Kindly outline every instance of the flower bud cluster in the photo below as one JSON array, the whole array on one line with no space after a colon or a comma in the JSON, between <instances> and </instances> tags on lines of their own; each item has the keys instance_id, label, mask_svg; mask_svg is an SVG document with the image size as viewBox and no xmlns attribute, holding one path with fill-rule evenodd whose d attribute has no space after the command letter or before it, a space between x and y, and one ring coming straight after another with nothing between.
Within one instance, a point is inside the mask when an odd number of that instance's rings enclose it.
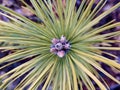
<instances>
[{"instance_id":1,"label":"flower bud cluster","mask_svg":"<svg viewBox=\"0 0 120 90\"><path fill-rule=\"evenodd\" d=\"M50 49L50 53L51 52L62 58L62 56L63 58L69 49L70 51L70 46L71 48L70 43L65 39L67 38L63 36L62 35L60 39L55 39L57 38L52 39L52 44Z\"/></svg>"}]
</instances>

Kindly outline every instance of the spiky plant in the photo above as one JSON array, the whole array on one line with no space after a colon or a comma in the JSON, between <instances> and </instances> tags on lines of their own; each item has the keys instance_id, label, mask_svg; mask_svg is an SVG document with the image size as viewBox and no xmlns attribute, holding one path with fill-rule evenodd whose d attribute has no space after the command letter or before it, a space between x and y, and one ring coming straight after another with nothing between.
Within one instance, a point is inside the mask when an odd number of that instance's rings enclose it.
<instances>
[{"instance_id":1,"label":"spiky plant","mask_svg":"<svg viewBox=\"0 0 120 90\"><path fill-rule=\"evenodd\" d=\"M16 87L14 90L24 90L25 86L29 86L29 90L37 90L38 86L42 84L43 85L42 90L47 90L51 85L53 90L79 90L78 86L82 90L84 84L88 90L95 90L95 87L93 83L96 83L101 90L105 90L109 88L102 77L98 72L99 71L103 73L108 77L120 85L120 81L116 79L108 72L107 72L101 67L100 62L104 63L109 66L118 70L120 70L120 64L115 61L101 55L103 53L110 55L108 56L117 57L113 55L104 51L105 50L120 50L120 47L113 47L109 45L100 47L95 44L102 43L111 43L120 42L117 40L110 40L110 38L116 36L120 35L120 31L112 32L105 34L98 34L115 27L120 26L120 22L114 23L113 24L114 20L113 20L106 24L102 26L98 27L92 27L99 23L99 21L116 9L120 6L120 2L108 10L104 12L100 15L97 15L99 11L103 8L107 0L100 0L96 7L92 9L94 2L94 0L83 0L79 8L77 10L75 6L76 0L66 0L66 4L62 4L62 0L30 0L33 6L33 8L26 3L22 0L21 0L31 11L33 13L43 21L39 23L34 22L23 16L18 14L15 12L5 7L0 5L0 9L8 14L7 15L1 12L0 13L1 14L9 18L11 22L0 21L0 42L9 43L5 46L0 47L1 50L10 50L14 52L0 59L0 64L7 62L8 63L0 67L0 69L7 67L12 64L29 58L29 60L13 69L0 76L2 83L0 86L1 90L6 90L6 87L20 77L26 75Z\"/></svg>"}]
</instances>

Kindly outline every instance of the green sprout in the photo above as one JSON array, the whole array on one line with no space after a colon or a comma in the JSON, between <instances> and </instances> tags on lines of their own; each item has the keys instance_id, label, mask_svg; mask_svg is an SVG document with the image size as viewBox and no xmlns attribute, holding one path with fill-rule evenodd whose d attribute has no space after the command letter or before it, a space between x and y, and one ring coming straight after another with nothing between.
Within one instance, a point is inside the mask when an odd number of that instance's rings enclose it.
<instances>
[{"instance_id":1,"label":"green sprout","mask_svg":"<svg viewBox=\"0 0 120 90\"><path fill-rule=\"evenodd\" d=\"M42 90L47 90L51 85L53 90L79 90L78 86L82 90L84 84L88 90L95 90L95 86L94 86L93 82L97 84L100 89L103 90L109 89L108 85L103 78L98 72L99 71L101 72L118 84L120 84L120 82L108 72L102 68L100 63L104 63L109 66L118 70L120 70L120 64L115 61L101 55L103 53L110 55L108 56L116 57L116 56L106 52L103 50L120 50L120 47L106 46L96 46L96 44L101 43L113 43L120 42L119 40L111 40L110 38L120 35L120 31L117 31L104 34L98 34L115 27L120 26L120 22L113 22L116 20L113 20L104 25L97 27L92 28L97 24L106 16L112 12L116 9L120 7L120 2L108 10L99 15L98 16L98 12L102 9L105 4L107 0L100 0L94 9L92 8L95 0L83 0L80 6L77 10L75 6L77 0L66 0L65 4L62 3L62 0L30 0L33 6L28 5L24 0L20 0L28 9L42 21L41 23L34 22L27 18L23 16L4 6L0 5L0 9L8 14L0 13L0 14L10 19L10 22L7 22L0 20L0 42L8 43L0 47L1 50L6 51L13 51L12 53L0 59L0 64L8 62L8 63L0 67L0 69L7 67L12 64L29 58L29 60L13 69L0 76L0 79L2 82L0 86L0 89L6 90L7 86L22 76L27 73L27 74L19 83L14 90L24 90L25 87L29 85L28 90L36 90L41 84L43 85ZM55 43L55 39L59 40ZM53 9L54 6L54 11Z\"/></svg>"}]
</instances>

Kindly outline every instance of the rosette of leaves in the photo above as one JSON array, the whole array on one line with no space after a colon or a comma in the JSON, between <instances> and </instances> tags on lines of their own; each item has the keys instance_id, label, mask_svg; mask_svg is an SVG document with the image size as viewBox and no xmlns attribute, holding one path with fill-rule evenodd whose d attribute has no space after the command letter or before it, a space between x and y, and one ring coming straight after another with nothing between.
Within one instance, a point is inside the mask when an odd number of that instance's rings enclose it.
<instances>
[{"instance_id":1,"label":"rosette of leaves","mask_svg":"<svg viewBox=\"0 0 120 90\"><path fill-rule=\"evenodd\" d=\"M109 45L100 47L95 44L102 43L111 43L120 42L117 40L111 40L111 38L120 35L120 31L117 31L104 34L98 34L115 27L120 26L120 22L113 22L116 20L113 20L106 24L98 27L92 27L97 24L106 16L112 12L116 9L120 7L120 2L108 10L99 15L98 16L98 12L102 9L105 4L107 0L100 0L97 5L93 9L94 0L83 0L80 6L77 10L75 6L77 0L66 0L66 4L62 4L62 0L30 0L33 6L32 7L26 3L22 0L21 0L25 5L28 8L40 19L42 20L42 23L38 23L34 22L23 16L5 7L0 5L0 9L8 14L0 13L0 14L5 16L11 20L8 22L0 21L0 42L9 43L5 46L0 47L1 50L10 50L14 52L0 59L1 64L6 62L8 63L0 67L0 69L7 67L12 64L29 58L29 60L13 69L0 76L2 83L0 86L1 90L5 90L9 84L13 82L17 79L24 75L25 76L19 83L14 90L24 90L25 87L29 85L28 90L36 90L42 83L42 90L47 90L51 85L53 90L78 90L78 89L82 90L84 85L89 90L95 90L94 82L102 90L109 88L106 82L98 72L98 70L114 81L120 85L120 82L108 72L101 67L100 63L104 63L109 66L120 70L120 64L115 61L101 55L103 53L110 55L108 56L117 57L109 53L103 51L106 50L120 50L120 47L114 47ZM61 40L62 37L65 40L69 47L69 50L65 51L64 45ZM55 47L56 44L58 45L56 53L50 50ZM58 42L53 45L52 40L58 39ZM60 49L63 52L59 52Z\"/></svg>"}]
</instances>

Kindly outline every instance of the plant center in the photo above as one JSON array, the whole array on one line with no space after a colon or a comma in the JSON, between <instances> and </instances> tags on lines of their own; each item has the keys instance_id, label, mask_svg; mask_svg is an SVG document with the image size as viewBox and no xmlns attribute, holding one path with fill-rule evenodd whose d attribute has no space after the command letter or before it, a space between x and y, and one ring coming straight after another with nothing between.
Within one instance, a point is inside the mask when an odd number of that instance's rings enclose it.
<instances>
[{"instance_id":1,"label":"plant center","mask_svg":"<svg viewBox=\"0 0 120 90\"><path fill-rule=\"evenodd\" d=\"M71 46L70 47L70 43L66 40L66 37L62 36L60 37L62 38L58 39L56 38L52 39L52 44L50 50L51 53L53 53L58 56L62 58L63 57L65 56L68 51L69 51Z\"/></svg>"}]
</instances>

